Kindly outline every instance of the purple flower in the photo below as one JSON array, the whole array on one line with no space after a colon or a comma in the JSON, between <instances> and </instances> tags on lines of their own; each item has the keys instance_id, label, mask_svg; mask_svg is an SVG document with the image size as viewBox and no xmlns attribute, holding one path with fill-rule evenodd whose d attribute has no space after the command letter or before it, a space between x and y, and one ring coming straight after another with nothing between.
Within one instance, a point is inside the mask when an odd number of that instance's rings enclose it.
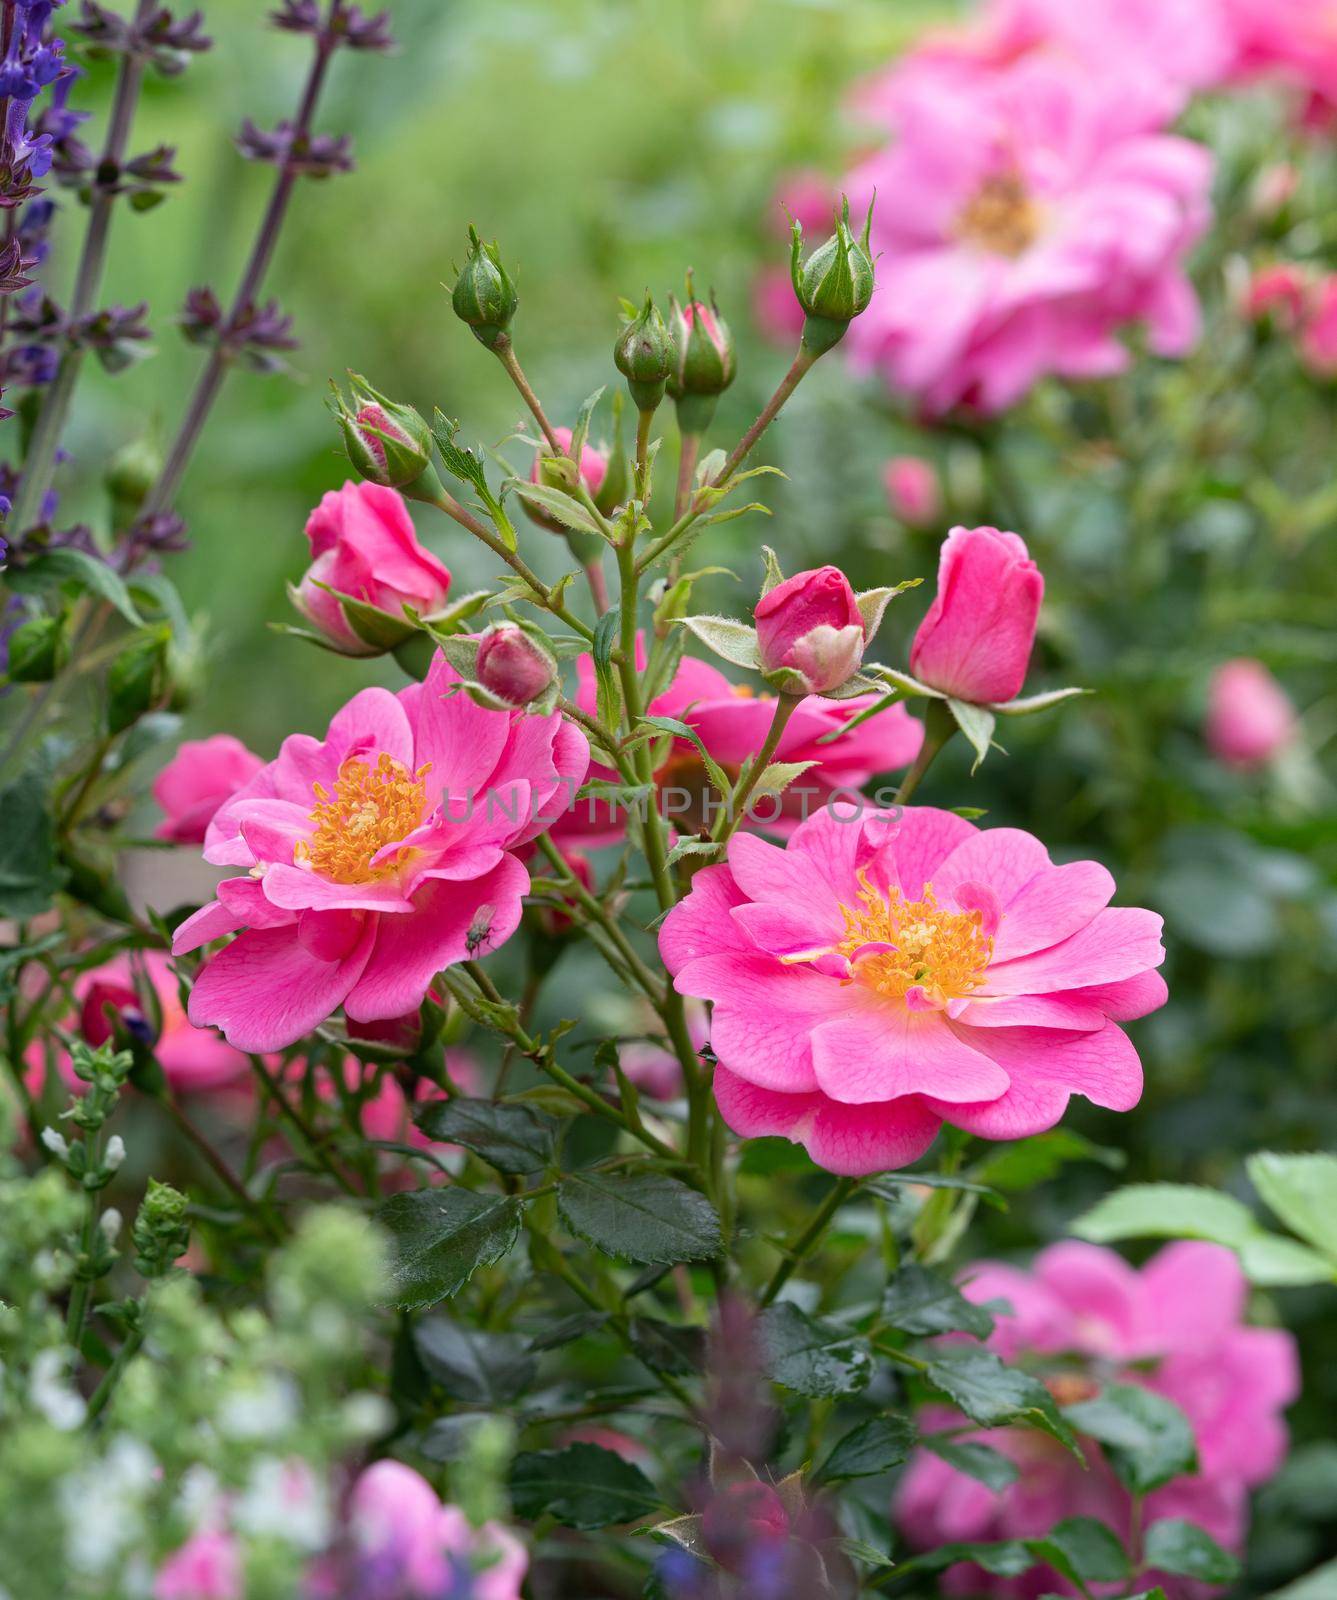
<instances>
[{"instance_id":1,"label":"purple flower","mask_svg":"<svg viewBox=\"0 0 1337 1600\"><path fill-rule=\"evenodd\" d=\"M281 121L272 131L264 131L247 117L236 139L237 147L246 159L270 163L293 172L319 178L352 170L351 141L348 135L303 134L288 120Z\"/></svg>"},{"instance_id":2,"label":"purple flower","mask_svg":"<svg viewBox=\"0 0 1337 1600\"><path fill-rule=\"evenodd\" d=\"M280 9L270 15L273 25L282 31L319 36L327 49L343 44L352 49L384 51L394 47L389 29L389 12L381 12L368 17L358 5L337 0L328 19L323 19L319 0L281 0Z\"/></svg>"}]
</instances>

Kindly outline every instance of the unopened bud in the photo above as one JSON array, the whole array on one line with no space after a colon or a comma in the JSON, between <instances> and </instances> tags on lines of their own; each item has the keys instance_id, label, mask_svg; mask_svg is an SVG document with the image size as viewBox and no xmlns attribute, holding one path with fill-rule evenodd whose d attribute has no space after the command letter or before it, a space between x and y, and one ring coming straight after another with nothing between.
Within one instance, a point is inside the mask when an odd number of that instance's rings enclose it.
<instances>
[{"instance_id":1,"label":"unopened bud","mask_svg":"<svg viewBox=\"0 0 1337 1600\"><path fill-rule=\"evenodd\" d=\"M170 630L164 625L155 625L137 633L112 661L107 677L106 708L108 731L115 735L132 726L138 719L166 702L171 688L171 677L168 669Z\"/></svg>"},{"instance_id":2,"label":"unopened bud","mask_svg":"<svg viewBox=\"0 0 1337 1600\"><path fill-rule=\"evenodd\" d=\"M669 391L677 403L679 426L687 434L703 432L713 416L718 396L731 384L736 373L736 354L732 336L712 297L708 305L696 297L691 272L687 277L687 298L681 307L672 299L670 324L674 348L674 367L669 379Z\"/></svg>"},{"instance_id":3,"label":"unopened bud","mask_svg":"<svg viewBox=\"0 0 1337 1600\"><path fill-rule=\"evenodd\" d=\"M62 616L40 615L23 623L8 637L7 672L10 681L18 683L48 683L69 663L70 643L64 620Z\"/></svg>"},{"instance_id":4,"label":"unopened bud","mask_svg":"<svg viewBox=\"0 0 1337 1600\"><path fill-rule=\"evenodd\" d=\"M112 502L114 525L118 528L127 526L134 520L161 473L163 464L161 453L147 438L139 438L129 442L118 451L109 464L103 481Z\"/></svg>"},{"instance_id":5,"label":"unopened bud","mask_svg":"<svg viewBox=\"0 0 1337 1600\"><path fill-rule=\"evenodd\" d=\"M189 1228L186 1218L187 1201L185 1195L170 1186L150 1178L146 1194L133 1223L132 1239L136 1252L136 1270L145 1278L162 1277L189 1246Z\"/></svg>"},{"instance_id":6,"label":"unopened bud","mask_svg":"<svg viewBox=\"0 0 1337 1600\"><path fill-rule=\"evenodd\" d=\"M104 1156L104 1166L110 1172L118 1171L125 1159L126 1149L123 1138L118 1135L113 1135L108 1141Z\"/></svg>"},{"instance_id":7,"label":"unopened bud","mask_svg":"<svg viewBox=\"0 0 1337 1600\"><path fill-rule=\"evenodd\" d=\"M614 348L614 363L626 379L633 402L640 411L653 411L661 401L673 367L674 349L668 328L648 292L642 310L627 321Z\"/></svg>"},{"instance_id":8,"label":"unopened bud","mask_svg":"<svg viewBox=\"0 0 1337 1600\"><path fill-rule=\"evenodd\" d=\"M412 406L396 403L369 387L363 378L351 376L351 404L335 389L331 408L340 425L350 463L364 480L390 487L403 488L416 482L430 466L432 438L427 422Z\"/></svg>"},{"instance_id":9,"label":"unopened bud","mask_svg":"<svg viewBox=\"0 0 1337 1600\"><path fill-rule=\"evenodd\" d=\"M488 348L492 348L506 332L517 308L518 298L514 285L502 263L497 244L485 244L471 224L469 231L470 249L463 269L459 274L452 293L452 306L457 316L470 326L475 336Z\"/></svg>"},{"instance_id":10,"label":"unopened bud","mask_svg":"<svg viewBox=\"0 0 1337 1600\"><path fill-rule=\"evenodd\" d=\"M508 704L517 707L528 705L541 698L551 689L557 678L557 665L549 650L517 624L504 621L492 627L479 637L476 669L477 681L486 689Z\"/></svg>"},{"instance_id":11,"label":"unopened bud","mask_svg":"<svg viewBox=\"0 0 1337 1600\"><path fill-rule=\"evenodd\" d=\"M845 684L860 668L867 636L854 592L843 573L832 565L794 575L769 590L756 605L757 651L763 674L779 688L792 693L827 694Z\"/></svg>"},{"instance_id":12,"label":"unopened bud","mask_svg":"<svg viewBox=\"0 0 1337 1600\"><path fill-rule=\"evenodd\" d=\"M68 1158L70 1151L69 1143L58 1130L50 1126L46 1126L41 1130L40 1139L43 1146L58 1159L64 1161Z\"/></svg>"},{"instance_id":13,"label":"unopened bud","mask_svg":"<svg viewBox=\"0 0 1337 1600\"><path fill-rule=\"evenodd\" d=\"M802 344L816 356L844 338L849 322L866 310L874 293L875 277L870 240L873 207L870 203L861 239L856 239L851 231L848 199L842 196L841 212L836 225L836 231L803 262L801 258L803 238L801 223L792 223L791 276L795 293L806 315Z\"/></svg>"}]
</instances>

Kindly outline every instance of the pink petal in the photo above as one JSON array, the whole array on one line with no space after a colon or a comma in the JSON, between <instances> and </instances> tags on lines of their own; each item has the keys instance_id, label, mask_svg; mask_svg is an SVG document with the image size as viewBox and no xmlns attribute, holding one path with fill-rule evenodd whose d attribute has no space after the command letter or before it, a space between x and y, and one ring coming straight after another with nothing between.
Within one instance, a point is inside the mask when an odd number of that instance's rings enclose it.
<instances>
[{"instance_id":1,"label":"pink petal","mask_svg":"<svg viewBox=\"0 0 1337 1600\"><path fill-rule=\"evenodd\" d=\"M1051 992L1120 981L1159 965L1165 956L1160 940L1162 918L1146 909L1121 907L1106 909L1071 936L1053 946L1019 958L990 964L983 992L1000 995Z\"/></svg>"},{"instance_id":2,"label":"pink petal","mask_svg":"<svg viewBox=\"0 0 1337 1600\"><path fill-rule=\"evenodd\" d=\"M940 867L965 841L979 831L973 824L951 812L929 807L906 807L900 816L892 843L899 886L906 900L921 899L925 882L933 880Z\"/></svg>"},{"instance_id":3,"label":"pink petal","mask_svg":"<svg viewBox=\"0 0 1337 1600\"><path fill-rule=\"evenodd\" d=\"M1115 890L1114 880L1105 868L1094 862L1078 862L1042 870L1006 908L995 944L994 962L1007 961L1053 945L1083 928L1104 911Z\"/></svg>"},{"instance_id":4,"label":"pink petal","mask_svg":"<svg viewBox=\"0 0 1337 1600\"><path fill-rule=\"evenodd\" d=\"M734 1072L763 1087L790 1093L814 1090L817 1086L812 1060L813 1030L839 1011L843 1004L841 985L804 967L783 967L770 957L726 951L689 962L680 969L674 983L679 992L716 1002L709 1037L719 1060Z\"/></svg>"},{"instance_id":5,"label":"pink petal","mask_svg":"<svg viewBox=\"0 0 1337 1600\"><path fill-rule=\"evenodd\" d=\"M1112 1020L1121 1022L1140 1018L1164 1005L1168 997L1168 987L1159 971L1150 970L1113 983L1074 989L1065 996L1065 1000L1098 1007Z\"/></svg>"},{"instance_id":6,"label":"pink petal","mask_svg":"<svg viewBox=\"0 0 1337 1600\"><path fill-rule=\"evenodd\" d=\"M836 889L823 874L821 858L799 850L786 850L747 833L735 833L729 843L728 864L738 886L751 900L784 905L791 913L809 919L815 940L826 943L834 942L845 926Z\"/></svg>"},{"instance_id":7,"label":"pink petal","mask_svg":"<svg viewBox=\"0 0 1337 1600\"><path fill-rule=\"evenodd\" d=\"M172 953L177 956L190 952L245 925L245 918L228 909L220 900L213 900L179 923L173 934Z\"/></svg>"},{"instance_id":8,"label":"pink petal","mask_svg":"<svg viewBox=\"0 0 1337 1600\"><path fill-rule=\"evenodd\" d=\"M885 1102L920 1093L951 1104L995 1100L1009 1089L1009 1073L964 1041L937 1011L915 1011L884 1001L875 1001L821 1024L812 1035L812 1056L818 1085L827 1096L850 1106ZM847 1004L853 1005L853 990L845 990Z\"/></svg>"},{"instance_id":9,"label":"pink petal","mask_svg":"<svg viewBox=\"0 0 1337 1600\"><path fill-rule=\"evenodd\" d=\"M435 806L443 791L458 796L481 797L497 766L510 734L510 713L485 710L458 690L459 676L438 653L417 698L416 735L412 763L415 770L430 762L431 771L427 779L428 806Z\"/></svg>"},{"instance_id":10,"label":"pink petal","mask_svg":"<svg viewBox=\"0 0 1337 1600\"><path fill-rule=\"evenodd\" d=\"M1249 1290L1236 1254L1223 1246L1201 1241L1176 1241L1161 1249L1142 1269L1149 1335L1156 1352L1205 1350L1241 1322Z\"/></svg>"},{"instance_id":11,"label":"pink petal","mask_svg":"<svg viewBox=\"0 0 1337 1600\"><path fill-rule=\"evenodd\" d=\"M734 907L745 903L746 898L738 887L728 866L716 865L698 872L693 879L691 891L669 914L661 926L659 937L659 953L670 974L676 975L691 961L731 950L744 954L750 953L753 947L739 926L733 922L730 913Z\"/></svg>"},{"instance_id":12,"label":"pink petal","mask_svg":"<svg viewBox=\"0 0 1337 1600\"><path fill-rule=\"evenodd\" d=\"M1035 1274L1073 1315L1070 1349L1110 1359L1134 1359L1144 1353L1143 1286L1139 1273L1112 1250L1070 1239L1040 1252L1034 1264Z\"/></svg>"},{"instance_id":13,"label":"pink petal","mask_svg":"<svg viewBox=\"0 0 1337 1600\"><path fill-rule=\"evenodd\" d=\"M331 721L326 740L326 750L334 760L335 769L350 757L369 758L372 766L379 754L386 754L410 771L414 766L413 734L404 710L396 696L387 689L371 686L353 696Z\"/></svg>"},{"instance_id":14,"label":"pink petal","mask_svg":"<svg viewBox=\"0 0 1337 1600\"><path fill-rule=\"evenodd\" d=\"M355 884L337 883L310 869L276 863L268 868L261 882L265 897L276 907L296 911L312 909L404 912L411 909L398 882L392 879Z\"/></svg>"}]
</instances>

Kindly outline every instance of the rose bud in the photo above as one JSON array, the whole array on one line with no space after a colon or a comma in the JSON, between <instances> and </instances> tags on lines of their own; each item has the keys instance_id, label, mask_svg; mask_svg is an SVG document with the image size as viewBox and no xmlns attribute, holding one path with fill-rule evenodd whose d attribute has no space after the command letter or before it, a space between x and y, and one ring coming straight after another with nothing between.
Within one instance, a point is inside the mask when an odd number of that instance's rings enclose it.
<instances>
[{"instance_id":1,"label":"rose bud","mask_svg":"<svg viewBox=\"0 0 1337 1600\"><path fill-rule=\"evenodd\" d=\"M1215 669L1209 688L1206 728L1207 743L1218 760L1229 766L1245 769L1266 765L1295 739L1298 721L1291 701L1270 671L1260 661L1240 657Z\"/></svg>"},{"instance_id":2,"label":"rose bud","mask_svg":"<svg viewBox=\"0 0 1337 1600\"><path fill-rule=\"evenodd\" d=\"M299 610L337 650L348 655L375 655L391 647L412 630L402 611L406 604L428 618L443 608L452 579L448 568L420 544L402 495L378 484L347 482L339 490L326 493L305 524L313 561L292 596ZM383 614L383 620L339 600L341 595Z\"/></svg>"},{"instance_id":3,"label":"rose bud","mask_svg":"<svg viewBox=\"0 0 1337 1600\"><path fill-rule=\"evenodd\" d=\"M147 1045L153 1044L153 1030L143 1011L140 999L134 989L124 984L98 979L89 985L80 1010L79 1027L81 1037L94 1049L123 1033Z\"/></svg>"},{"instance_id":4,"label":"rose bud","mask_svg":"<svg viewBox=\"0 0 1337 1600\"><path fill-rule=\"evenodd\" d=\"M925 684L957 699L991 705L1013 699L1024 684L1044 590L1044 580L1020 536L988 527L970 529L953 527L941 549L937 594L915 636L910 653L910 671Z\"/></svg>"},{"instance_id":5,"label":"rose bud","mask_svg":"<svg viewBox=\"0 0 1337 1600\"><path fill-rule=\"evenodd\" d=\"M459 273L452 294L452 305L456 315L470 326L476 338L488 348L493 348L506 333L518 305L518 297L514 285L502 263L497 245L484 243L472 225L468 229L470 246L464 269Z\"/></svg>"},{"instance_id":6,"label":"rose bud","mask_svg":"<svg viewBox=\"0 0 1337 1600\"><path fill-rule=\"evenodd\" d=\"M210 821L223 802L243 786L265 763L232 735L220 734L201 741L184 741L171 761L159 773L152 786L152 795L165 815L155 832L155 837L181 844L203 843Z\"/></svg>"},{"instance_id":7,"label":"rose bud","mask_svg":"<svg viewBox=\"0 0 1337 1600\"><path fill-rule=\"evenodd\" d=\"M1327 379L1337 377L1337 273L1324 278L1314 291L1314 301L1300 338L1300 353L1305 364L1315 376Z\"/></svg>"},{"instance_id":8,"label":"rose bud","mask_svg":"<svg viewBox=\"0 0 1337 1600\"><path fill-rule=\"evenodd\" d=\"M431 466L432 435L426 422L414 407L392 402L354 374L349 387L358 409L352 410L337 389L330 406L341 428L349 460L360 477L374 484L402 489L416 482Z\"/></svg>"},{"instance_id":9,"label":"rose bud","mask_svg":"<svg viewBox=\"0 0 1337 1600\"><path fill-rule=\"evenodd\" d=\"M1248 320L1268 324L1284 332L1293 332L1304 319L1314 292L1314 281L1309 269L1299 264L1281 262L1259 269L1250 278L1244 291L1243 310Z\"/></svg>"},{"instance_id":10,"label":"rose bud","mask_svg":"<svg viewBox=\"0 0 1337 1600\"><path fill-rule=\"evenodd\" d=\"M659 405L672 369L674 351L668 328L648 292L642 310L627 320L614 349L614 363L626 379L633 402L640 412L653 411Z\"/></svg>"},{"instance_id":11,"label":"rose bud","mask_svg":"<svg viewBox=\"0 0 1337 1600\"><path fill-rule=\"evenodd\" d=\"M557 676L557 664L550 652L536 639L516 623L504 622L495 625L479 636L476 670L477 682L508 705L521 708L543 697L553 685Z\"/></svg>"},{"instance_id":12,"label":"rose bud","mask_svg":"<svg viewBox=\"0 0 1337 1600\"><path fill-rule=\"evenodd\" d=\"M597 496L608 470L608 458L600 451L586 444L581 453L580 471L585 487L592 496ZM560 489L565 488L565 483L550 454L540 451L536 456L530 474L530 482ZM525 501L525 510L533 521L553 532L566 532L561 523L538 506ZM553 431L563 450L569 450L573 439L572 429L557 426Z\"/></svg>"},{"instance_id":13,"label":"rose bud","mask_svg":"<svg viewBox=\"0 0 1337 1600\"><path fill-rule=\"evenodd\" d=\"M844 685L858 670L866 642L865 626L849 581L837 567L828 566L799 573L776 585L758 601L754 614L757 631L757 650L763 674L791 692L825 694Z\"/></svg>"},{"instance_id":14,"label":"rose bud","mask_svg":"<svg viewBox=\"0 0 1337 1600\"><path fill-rule=\"evenodd\" d=\"M668 381L669 391L676 403L681 431L688 434L703 432L713 416L718 397L731 384L736 373L736 354L732 336L713 299L709 305L696 298L691 273L687 278L687 299L681 307L671 296L670 327L673 351L672 369Z\"/></svg>"},{"instance_id":15,"label":"rose bud","mask_svg":"<svg viewBox=\"0 0 1337 1600\"><path fill-rule=\"evenodd\" d=\"M795 220L792 226L791 279L796 296L806 315L802 339L803 346L814 356L819 355L843 338L850 322L868 308L874 290L875 278L870 242L872 213L871 201L861 239L856 240L850 228L848 199L843 196L835 233L814 251L805 263L801 261L803 234L801 223Z\"/></svg>"},{"instance_id":16,"label":"rose bud","mask_svg":"<svg viewBox=\"0 0 1337 1600\"><path fill-rule=\"evenodd\" d=\"M900 520L912 528L923 528L937 520L941 510L941 495L937 475L932 465L922 458L913 456L897 456L888 461L883 470L884 485L891 509Z\"/></svg>"}]
</instances>

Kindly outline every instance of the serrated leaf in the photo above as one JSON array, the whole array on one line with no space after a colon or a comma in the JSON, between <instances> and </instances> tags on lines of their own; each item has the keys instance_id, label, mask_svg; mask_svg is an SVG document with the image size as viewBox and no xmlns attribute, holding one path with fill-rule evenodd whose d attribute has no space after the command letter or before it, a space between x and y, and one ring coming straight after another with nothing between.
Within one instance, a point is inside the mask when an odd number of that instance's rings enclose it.
<instances>
[{"instance_id":1,"label":"serrated leaf","mask_svg":"<svg viewBox=\"0 0 1337 1600\"><path fill-rule=\"evenodd\" d=\"M946 1277L918 1263L911 1262L901 1267L885 1291L882 1304L882 1317L894 1328L920 1336L952 1332L965 1332L983 1340L993 1331L994 1319L985 1307L973 1303Z\"/></svg>"},{"instance_id":2,"label":"serrated leaf","mask_svg":"<svg viewBox=\"0 0 1337 1600\"><path fill-rule=\"evenodd\" d=\"M972 766L972 774L976 771L987 755L991 745L996 720L993 712L982 706L948 697L947 704L958 726L976 754L976 759Z\"/></svg>"},{"instance_id":3,"label":"serrated leaf","mask_svg":"<svg viewBox=\"0 0 1337 1600\"><path fill-rule=\"evenodd\" d=\"M1019 1479L1019 1468L1013 1460L996 1449L979 1442L955 1439L934 1435L922 1436L921 1443L955 1469L975 1479L998 1494Z\"/></svg>"},{"instance_id":4,"label":"serrated leaf","mask_svg":"<svg viewBox=\"0 0 1337 1600\"><path fill-rule=\"evenodd\" d=\"M586 443L593 414L605 391L605 386L601 386L583 402L579 410L567 454L577 463L581 461Z\"/></svg>"},{"instance_id":5,"label":"serrated leaf","mask_svg":"<svg viewBox=\"0 0 1337 1600\"><path fill-rule=\"evenodd\" d=\"M564 527L603 539L602 531L585 507L563 490L519 479L512 479L509 486L526 502L546 512Z\"/></svg>"},{"instance_id":6,"label":"serrated leaf","mask_svg":"<svg viewBox=\"0 0 1337 1600\"><path fill-rule=\"evenodd\" d=\"M860 592L854 598L864 627L865 639L871 641L879 629L889 602L902 593L920 585L923 580L919 578L911 578L892 586L884 586Z\"/></svg>"},{"instance_id":7,"label":"serrated leaf","mask_svg":"<svg viewBox=\"0 0 1337 1600\"><path fill-rule=\"evenodd\" d=\"M512 1464L509 1486L516 1516L531 1521L546 1514L570 1528L593 1529L634 1522L658 1509L664 1502L644 1472L611 1451L583 1441L558 1450L520 1453Z\"/></svg>"},{"instance_id":8,"label":"serrated leaf","mask_svg":"<svg viewBox=\"0 0 1337 1600\"><path fill-rule=\"evenodd\" d=\"M714 653L732 664L752 670L760 670L755 628L731 618L707 615L696 615L681 619L684 626Z\"/></svg>"},{"instance_id":9,"label":"serrated leaf","mask_svg":"<svg viewBox=\"0 0 1337 1600\"><path fill-rule=\"evenodd\" d=\"M46 910L67 876L58 860L55 845L55 827L45 783L36 773L25 773L0 793L0 916L21 919L31 918Z\"/></svg>"},{"instance_id":10,"label":"serrated leaf","mask_svg":"<svg viewBox=\"0 0 1337 1600\"><path fill-rule=\"evenodd\" d=\"M1337 1156L1323 1153L1288 1155L1264 1152L1248 1157L1246 1167L1250 1180L1269 1209L1295 1233L1329 1257L1337 1261Z\"/></svg>"},{"instance_id":11,"label":"serrated leaf","mask_svg":"<svg viewBox=\"0 0 1337 1600\"><path fill-rule=\"evenodd\" d=\"M926 1380L946 1395L972 1420L988 1428L1010 1422L1022 1422L1047 1432L1078 1454L1076 1440L1045 1385L1029 1374L1005 1365L995 1353L984 1348L966 1347L943 1350L927 1365Z\"/></svg>"},{"instance_id":12,"label":"serrated leaf","mask_svg":"<svg viewBox=\"0 0 1337 1600\"><path fill-rule=\"evenodd\" d=\"M700 757L711 782L722 796L727 796L731 790L731 783L724 771L710 754L700 736L691 726L677 718L667 716L646 714L639 719L643 724L689 742Z\"/></svg>"},{"instance_id":13,"label":"serrated leaf","mask_svg":"<svg viewBox=\"0 0 1337 1600\"><path fill-rule=\"evenodd\" d=\"M1175 1478L1196 1470L1197 1456L1194 1431L1181 1410L1165 1397L1132 1384L1110 1383L1095 1397L1064 1407L1064 1415L1073 1428L1100 1443L1117 1477L1134 1494L1146 1494Z\"/></svg>"},{"instance_id":14,"label":"serrated leaf","mask_svg":"<svg viewBox=\"0 0 1337 1600\"><path fill-rule=\"evenodd\" d=\"M827 1398L856 1393L867 1387L872 1371L871 1354L866 1340L830 1322L810 1317L789 1301L769 1306L757 1320L764 1368L773 1381L811 1398Z\"/></svg>"},{"instance_id":15,"label":"serrated leaf","mask_svg":"<svg viewBox=\"0 0 1337 1600\"><path fill-rule=\"evenodd\" d=\"M477 1194L457 1186L395 1194L374 1213L391 1238L391 1278L395 1293L394 1303L402 1309L420 1309L455 1294L479 1268L496 1262L514 1246L524 1205L514 1197Z\"/></svg>"},{"instance_id":16,"label":"serrated leaf","mask_svg":"<svg viewBox=\"0 0 1337 1600\"><path fill-rule=\"evenodd\" d=\"M430 1139L461 1145L503 1173L518 1176L540 1171L552 1162L557 1122L527 1105L458 1097L450 1100L430 1101L415 1113L414 1122Z\"/></svg>"},{"instance_id":17,"label":"serrated leaf","mask_svg":"<svg viewBox=\"0 0 1337 1600\"><path fill-rule=\"evenodd\" d=\"M1321 1283L1330 1283L1337 1279L1337 1266L1331 1258L1293 1240L1258 1229L1237 1247L1241 1266L1251 1282L1263 1287L1297 1287Z\"/></svg>"},{"instance_id":18,"label":"serrated leaf","mask_svg":"<svg viewBox=\"0 0 1337 1600\"><path fill-rule=\"evenodd\" d=\"M893 1413L870 1418L853 1429L837 1442L819 1470L818 1476L825 1481L880 1475L905 1461L916 1440L916 1430L910 1417Z\"/></svg>"},{"instance_id":19,"label":"serrated leaf","mask_svg":"<svg viewBox=\"0 0 1337 1600\"><path fill-rule=\"evenodd\" d=\"M719 1219L708 1198L678 1180L658 1172L645 1171L618 1175L584 1172L566 1176L557 1190L557 1205L564 1222L578 1236L605 1253L641 1264L672 1263L713 1258L722 1247Z\"/></svg>"},{"instance_id":20,"label":"serrated leaf","mask_svg":"<svg viewBox=\"0 0 1337 1600\"><path fill-rule=\"evenodd\" d=\"M126 621L136 627L142 627L144 622L123 580L105 561L71 546L62 546L36 555L20 568L12 568L5 573L6 584L16 593L39 593L55 586L73 585L77 589L94 595L110 604Z\"/></svg>"},{"instance_id":21,"label":"serrated leaf","mask_svg":"<svg viewBox=\"0 0 1337 1600\"><path fill-rule=\"evenodd\" d=\"M1033 1553L1061 1569L1064 1564L1080 1582L1087 1584L1127 1583L1132 1574L1131 1562L1118 1537L1106 1524L1092 1517L1076 1516L1059 1521L1043 1538L1027 1541ZM1057 1553L1061 1561L1053 1559Z\"/></svg>"},{"instance_id":22,"label":"serrated leaf","mask_svg":"<svg viewBox=\"0 0 1337 1600\"><path fill-rule=\"evenodd\" d=\"M441 1316L423 1318L414 1325L412 1335L417 1356L431 1380L455 1398L492 1409L500 1408L513 1400L531 1384L539 1369L530 1341L519 1334L465 1326Z\"/></svg>"},{"instance_id":23,"label":"serrated leaf","mask_svg":"<svg viewBox=\"0 0 1337 1600\"><path fill-rule=\"evenodd\" d=\"M438 407L434 413L432 432L441 458L448 472L459 481L470 483L484 497L490 500L491 496L481 459L468 449L459 447L454 441L460 424L446 417Z\"/></svg>"},{"instance_id":24,"label":"serrated leaf","mask_svg":"<svg viewBox=\"0 0 1337 1600\"><path fill-rule=\"evenodd\" d=\"M606 727L615 727L619 722L621 702L618 683L612 664L612 653L620 633L620 607L615 605L605 612L596 625L591 654L596 676L596 708L599 721Z\"/></svg>"},{"instance_id":25,"label":"serrated leaf","mask_svg":"<svg viewBox=\"0 0 1337 1600\"><path fill-rule=\"evenodd\" d=\"M772 762L764 769L753 789L752 799L779 795L808 770L820 764L816 759L797 762Z\"/></svg>"},{"instance_id":26,"label":"serrated leaf","mask_svg":"<svg viewBox=\"0 0 1337 1600\"><path fill-rule=\"evenodd\" d=\"M1235 1556L1223 1548L1204 1530L1190 1521L1179 1519L1162 1519L1151 1524L1146 1531L1144 1542L1144 1557L1147 1567L1215 1585L1224 1585L1234 1582L1242 1570Z\"/></svg>"}]
</instances>

